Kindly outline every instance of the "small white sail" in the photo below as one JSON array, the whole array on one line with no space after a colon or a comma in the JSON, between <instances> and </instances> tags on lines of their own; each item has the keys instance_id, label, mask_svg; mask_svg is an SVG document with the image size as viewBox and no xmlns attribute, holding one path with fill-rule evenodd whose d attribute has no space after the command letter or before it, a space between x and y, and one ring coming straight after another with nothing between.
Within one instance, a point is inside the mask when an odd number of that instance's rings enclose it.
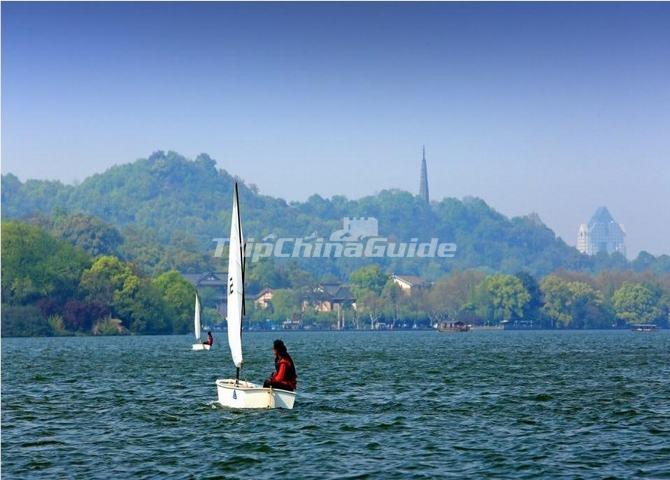
<instances>
[{"instance_id":1,"label":"small white sail","mask_svg":"<svg viewBox=\"0 0 670 480\"><path fill-rule=\"evenodd\" d=\"M228 340L232 358L236 367L240 368L243 360L241 338L242 319L244 310L244 280L243 276L244 264L244 244L239 209L238 188L235 182L234 192L229 247L228 278L227 303L227 318Z\"/></svg>"},{"instance_id":2,"label":"small white sail","mask_svg":"<svg viewBox=\"0 0 670 480\"><path fill-rule=\"evenodd\" d=\"M196 292L195 299L194 324L194 330L196 342L199 342L201 338L201 320L200 315L201 317L200 303Z\"/></svg>"}]
</instances>

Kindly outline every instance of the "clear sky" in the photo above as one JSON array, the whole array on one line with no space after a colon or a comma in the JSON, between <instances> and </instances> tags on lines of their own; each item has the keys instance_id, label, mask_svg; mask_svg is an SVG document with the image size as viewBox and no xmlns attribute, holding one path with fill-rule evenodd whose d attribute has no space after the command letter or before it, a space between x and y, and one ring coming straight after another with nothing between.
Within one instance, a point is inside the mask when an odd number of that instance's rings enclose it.
<instances>
[{"instance_id":1,"label":"clear sky","mask_svg":"<svg viewBox=\"0 0 670 480\"><path fill-rule=\"evenodd\" d=\"M190 157L206 151L226 170L258 185L263 193L301 201L313 193L358 197L390 187L418 192L421 145L426 143L431 197L478 195L507 216L535 212L568 243L575 245L578 224L588 220L598 205L605 205L628 232L629 257L643 248L655 254L670 253L670 4L593 3L589 4L313 3L2 3L2 170L20 177L77 181L117 163L127 163L157 150L174 150Z\"/></svg>"}]
</instances>

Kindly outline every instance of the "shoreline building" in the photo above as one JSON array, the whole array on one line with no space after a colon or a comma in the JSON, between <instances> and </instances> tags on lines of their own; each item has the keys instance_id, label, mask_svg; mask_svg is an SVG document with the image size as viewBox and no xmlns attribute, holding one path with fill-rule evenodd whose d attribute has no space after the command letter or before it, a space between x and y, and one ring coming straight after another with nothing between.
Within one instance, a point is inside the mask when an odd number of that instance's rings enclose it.
<instances>
[{"instance_id":1,"label":"shoreline building","mask_svg":"<svg viewBox=\"0 0 670 480\"><path fill-rule=\"evenodd\" d=\"M595 255L601 252L611 254L617 252L626 255L626 250L624 239L626 234L623 226L615 221L606 207L599 207L590 220L588 224L580 224L577 239L577 248L579 252L589 255Z\"/></svg>"},{"instance_id":2,"label":"shoreline building","mask_svg":"<svg viewBox=\"0 0 670 480\"><path fill-rule=\"evenodd\" d=\"M429 200L429 193L427 173L427 167L425 153L425 144L423 147L423 153L421 167L420 187L419 192L419 197L423 199L426 203L430 203Z\"/></svg>"},{"instance_id":3,"label":"shoreline building","mask_svg":"<svg viewBox=\"0 0 670 480\"><path fill-rule=\"evenodd\" d=\"M417 276L411 275L400 275L392 274L391 278L395 285L397 285L403 293L410 293L414 290L418 290L428 285L423 279Z\"/></svg>"}]
</instances>

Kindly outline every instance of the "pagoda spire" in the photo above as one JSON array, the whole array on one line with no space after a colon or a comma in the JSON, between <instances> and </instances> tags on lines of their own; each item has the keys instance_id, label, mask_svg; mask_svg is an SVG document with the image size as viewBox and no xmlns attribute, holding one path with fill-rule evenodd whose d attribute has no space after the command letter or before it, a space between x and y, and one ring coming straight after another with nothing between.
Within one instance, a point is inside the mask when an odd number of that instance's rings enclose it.
<instances>
[{"instance_id":1,"label":"pagoda spire","mask_svg":"<svg viewBox=\"0 0 670 480\"><path fill-rule=\"evenodd\" d=\"M429 203L429 192L427 172L427 168L425 152L425 146L424 144L423 149L421 168L420 187L419 196L427 203Z\"/></svg>"}]
</instances>

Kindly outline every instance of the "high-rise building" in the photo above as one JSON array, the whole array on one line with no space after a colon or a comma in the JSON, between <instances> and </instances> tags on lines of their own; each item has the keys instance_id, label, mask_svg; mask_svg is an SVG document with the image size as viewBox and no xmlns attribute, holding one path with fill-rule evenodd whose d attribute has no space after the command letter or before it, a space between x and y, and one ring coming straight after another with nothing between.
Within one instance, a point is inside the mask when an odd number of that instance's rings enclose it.
<instances>
[{"instance_id":1,"label":"high-rise building","mask_svg":"<svg viewBox=\"0 0 670 480\"><path fill-rule=\"evenodd\" d=\"M577 243L576 247L579 252L584 253L588 253L589 249L588 225L583 223L584 224L580 224L578 232Z\"/></svg>"},{"instance_id":2,"label":"high-rise building","mask_svg":"<svg viewBox=\"0 0 670 480\"><path fill-rule=\"evenodd\" d=\"M427 203L429 203L429 191L427 173L427 167L425 153L425 146L423 146L423 153L421 167L420 188L419 192L419 196Z\"/></svg>"},{"instance_id":3,"label":"high-rise building","mask_svg":"<svg viewBox=\"0 0 670 480\"><path fill-rule=\"evenodd\" d=\"M625 232L623 226L616 222L611 215L606 207L600 207L595 212L588 224L581 224L578 231L577 248L580 252L590 255L594 255L604 251L609 254L617 252L626 255L626 250L624 242Z\"/></svg>"}]
</instances>

